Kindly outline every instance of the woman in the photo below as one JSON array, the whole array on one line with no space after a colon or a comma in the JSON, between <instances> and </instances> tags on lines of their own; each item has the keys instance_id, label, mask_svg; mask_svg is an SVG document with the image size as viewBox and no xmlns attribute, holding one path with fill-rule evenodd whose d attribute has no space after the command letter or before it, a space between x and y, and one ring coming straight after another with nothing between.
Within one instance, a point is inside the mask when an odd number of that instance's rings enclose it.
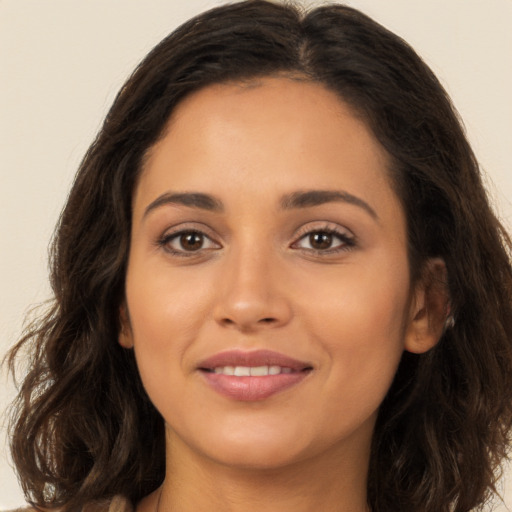
<instances>
[{"instance_id":1,"label":"woman","mask_svg":"<svg viewBox=\"0 0 512 512\"><path fill-rule=\"evenodd\" d=\"M323 7L304 14L293 8L261 1L248 1L214 9L185 24L154 48L122 89L81 166L59 224L54 247L52 278L55 300L52 310L36 323L10 355L12 362L21 346L30 346L34 358L18 398L11 448L26 494L36 507L67 510L133 508L141 512L221 510L467 511L484 504L493 489L497 467L506 454L512 419L512 275L509 237L490 210L474 157L447 96L431 72L404 42L355 10L342 6Z\"/></svg>"}]
</instances>

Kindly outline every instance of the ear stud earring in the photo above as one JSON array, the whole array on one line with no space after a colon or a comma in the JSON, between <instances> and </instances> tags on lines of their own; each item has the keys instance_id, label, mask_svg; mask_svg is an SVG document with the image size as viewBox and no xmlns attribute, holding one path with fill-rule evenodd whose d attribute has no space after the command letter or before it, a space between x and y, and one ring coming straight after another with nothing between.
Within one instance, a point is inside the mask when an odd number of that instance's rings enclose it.
<instances>
[{"instance_id":1,"label":"ear stud earring","mask_svg":"<svg viewBox=\"0 0 512 512\"><path fill-rule=\"evenodd\" d=\"M449 315L446 319L445 321L444 328L445 331L454 327L455 325L455 317L454 319L453 315Z\"/></svg>"}]
</instances>

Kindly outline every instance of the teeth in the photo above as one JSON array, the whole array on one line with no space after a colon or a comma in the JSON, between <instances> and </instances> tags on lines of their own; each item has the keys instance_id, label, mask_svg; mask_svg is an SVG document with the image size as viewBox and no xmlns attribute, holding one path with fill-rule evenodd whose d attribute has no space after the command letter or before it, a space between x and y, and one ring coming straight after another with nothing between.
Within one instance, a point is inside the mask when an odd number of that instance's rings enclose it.
<instances>
[{"instance_id":1,"label":"teeth","mask_svg":"<svg viewBox=\"0 0 512 512\"><path fill-rule=\"evenodd\" d=\"M281 373L281 367L277 366L270 366L268 370L268 374L271 375L276 375L280 373Z\"/></svg>"},{"instance_id":2,"label":"teeth","mask_svg":"<svg viewBox=\"0 0 512 512\"><path fill-rule=\"evenodd\" d=\"M236 368L231 366L228 366L224 367L219 367L214 369L214 373L216 373L228 375L234 375L235 369Z\"/></svg>"},{"instance_id":3,"label":"teeth","mask_svg":"<svg viewBox=\"0 0 512 512\"><path fill-rule=\"evenodd\" d=\"M234 367L232 366L218 367L214 368L214 373L219 374L242 377L245 376L258 376L277 375L281 373L287 374L292 373L292 369L287 367L282 367L274 365L270 366L260 366L256 367L238 366Z\"/></svg>"},{"instance_id":4,"label":"teeth","mask_svg":"<svg viewBox=\"0 0 512 512\"><path fill-rule=\"evenodd\" d=\"M234 370L234 375L237 376L250 376L251 374L251 368L247 367L236 366Z\"/></svg>"},{"instance_id":5,"label":"teeth","mask_svg":"<svg viewBox=\"0 0 512 512\"><path fill-rule=\"evenodd\" d=\"M250 375L253 376L265 376L269 374L269 367L267 366L260 366L258 367L251 367L250 370Z\"/></svg>"}]
</instances>

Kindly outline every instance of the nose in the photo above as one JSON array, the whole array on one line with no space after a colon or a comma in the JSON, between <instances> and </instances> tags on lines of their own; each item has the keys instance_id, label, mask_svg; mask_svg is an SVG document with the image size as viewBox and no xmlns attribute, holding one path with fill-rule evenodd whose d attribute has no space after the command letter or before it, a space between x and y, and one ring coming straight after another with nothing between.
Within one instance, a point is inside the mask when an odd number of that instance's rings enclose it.
<instances>
[{"instance_id":1,"label":"nose","mask_svg":"<svg viewBox=\"0 0 512 512\"><path fill-rule=\"evenodd\" d=\"M279 271L271 257L260 252L256 254L246 255L241 254L226 261L215 309L215 320L225 327L230 327L245 332L284 326L292 319L292 308L282 280L278 279Z\"/></svg>"}]
</instances>

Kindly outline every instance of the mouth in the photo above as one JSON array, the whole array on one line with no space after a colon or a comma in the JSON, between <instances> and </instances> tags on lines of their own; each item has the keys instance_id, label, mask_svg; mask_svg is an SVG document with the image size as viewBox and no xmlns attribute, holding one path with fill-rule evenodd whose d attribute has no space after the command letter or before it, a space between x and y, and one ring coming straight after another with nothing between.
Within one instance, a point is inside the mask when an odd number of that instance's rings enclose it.
<instances>
[{"instance_id":1,"label":"mouth","mask_svg":"<svg viewBox=\"0 0 512 512\"><path fill-rule=\"evenodd\" d=\"M247 352L236 350L220 353L200 363L198 369L203 376L206 382L213 390L227 398L240 401L253 401L262 400L302 382L313 370L313 366L309 363L297 360L276 352L263 350Z\"/></svg>"},{"instance_id":2,"label":"mouth","mask_svg":"<svg viewBox=\"0 0 512 512\"><path fill-rule=\"evenodd\" d=\"M302 361L274 351L266 350L259 350L245 351L236 349L218 353L199 363L198 368L204 371L239 376L250 376L253 371L256 377L259 371L261 375L271 375L283 373L290 373L299 372L308 369L312 369L312 364L308 362ZM228 373L232 370L235 373Z\"/></svg>"},{"instance_id":3,"label":"mouth","mask_svg":"<svg viewBox=\"0 0 512 512\"><path fill-rule=\"evenodd\" d=\"M219 366L212 369L206 368L200 368L204 371L221 375L226 375L238 377L260 377L272 375L297 373L298 370L288 367L284 367L277 365L265 365L261 366ZM308 371L312 367L307 367L299 371Z\"/></svg>"}]
</instances>

